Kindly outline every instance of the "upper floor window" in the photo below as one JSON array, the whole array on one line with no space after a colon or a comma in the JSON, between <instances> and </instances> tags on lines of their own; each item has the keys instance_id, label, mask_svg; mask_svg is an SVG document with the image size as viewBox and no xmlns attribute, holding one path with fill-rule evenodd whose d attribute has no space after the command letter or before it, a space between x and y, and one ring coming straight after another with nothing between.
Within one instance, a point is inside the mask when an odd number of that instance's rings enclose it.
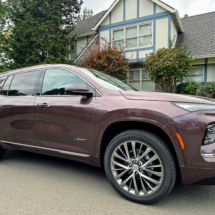
<instances>
[{"instance_id":1,"label":"upper floor window","mask_svg":"<svg viewBox=\"0 0 215 215\"><path fill-rule=\"evenodd\" d=\"M120 48L132 49L137 48L152 46L153 44L153 38L152 23L147 23L143 24L140 24L113 30L113 44L114 44Z\"/></svg>"},{"instance_id":2,"label":"upper floor window","mask_svg":"<svg viewBox=\"0 0 215 215\"><path fill-rule=\"evenodd\" d=\"M69 71L60 69L52 69L50 70L46 70L46 71L43 83L42 91L42 95L66 95L65 88L68 85L82 85L86 87L86 85L85 81L81 79L81 78Z\"/></svg>"}]
</instances>

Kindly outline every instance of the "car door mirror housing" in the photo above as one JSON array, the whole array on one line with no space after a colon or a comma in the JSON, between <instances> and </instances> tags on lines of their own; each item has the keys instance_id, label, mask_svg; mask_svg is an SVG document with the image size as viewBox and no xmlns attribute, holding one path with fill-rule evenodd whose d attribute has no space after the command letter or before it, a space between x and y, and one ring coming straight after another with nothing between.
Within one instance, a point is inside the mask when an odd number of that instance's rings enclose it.
<instances>
[{"instance_id":1,"label":"car door mirror housing","mask_svg":"<svg viewBox=\"0 0 215 215\"><path fill-rule=\"evenodd\" d=\"M65 91L67 95L80 95L88 97L92 97L93 96L93 92L89 91L85 86L81 85L68 85L65 87Z\"/></svg>"}]
</instances>

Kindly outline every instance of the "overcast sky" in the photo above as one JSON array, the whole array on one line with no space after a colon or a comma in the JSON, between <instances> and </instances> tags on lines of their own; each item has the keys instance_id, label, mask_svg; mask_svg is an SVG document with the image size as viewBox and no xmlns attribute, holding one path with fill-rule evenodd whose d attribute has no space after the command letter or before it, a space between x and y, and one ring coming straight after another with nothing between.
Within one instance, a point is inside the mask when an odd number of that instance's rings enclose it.
<instances>
[{"instance_id":1,"label":"overcast sky","mask_svg":"<svg viewBox=\"0 0 215 215\"><path fill-rule=\"evenodd\" d=\"M215 0L161 0L164 2L177 9L178 9L180 16L181 17L182 17L186 14L188 14L190 16L215 11ZM110 6L114 1L115 0L83 0L84 2L82 8L87 7L88 9L92 9L94 12L94 14L98 13L109 8Z\"/></svg>"}]
</instances>

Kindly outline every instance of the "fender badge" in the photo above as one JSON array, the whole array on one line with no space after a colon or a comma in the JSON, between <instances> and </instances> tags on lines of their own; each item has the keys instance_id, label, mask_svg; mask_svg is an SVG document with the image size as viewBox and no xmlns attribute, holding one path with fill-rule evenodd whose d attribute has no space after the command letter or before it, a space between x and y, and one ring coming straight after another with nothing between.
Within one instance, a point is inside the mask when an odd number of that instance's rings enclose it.
<instances>
[{"instance_id":1,"label":"fender badge","mask_svg":"<svg viewBox=\"0 0 215 215\"><path fill-rule=\"evenodd\" d=\"M83 139L78 138L74 139L74 141L86 141L88 139Z\"/></svg>"}]
</instances>

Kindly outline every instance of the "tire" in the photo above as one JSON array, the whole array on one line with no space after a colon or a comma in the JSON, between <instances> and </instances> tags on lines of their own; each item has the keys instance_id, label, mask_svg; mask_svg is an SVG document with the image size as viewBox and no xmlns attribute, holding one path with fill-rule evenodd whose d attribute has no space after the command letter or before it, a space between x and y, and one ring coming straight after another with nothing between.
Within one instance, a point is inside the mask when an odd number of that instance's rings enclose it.
<instances>
[{"instance_id":1,"label":"tire","mask_svg":"<svg viewBox=\"0 0 215 215\"><path fill-rule=\"evenodd\" d=\"M1 145L0 148L0 160L4 154L5 151Z\"/></svg>"},{"instance_id":2,"label":"tire","mask_svg":"<svg viewBox=\"0 0 215 215\"><path fill-rule=\"evenodd\" d=\"M140 130L128 130L117 135L109 144L106 150L104 158L104 167L106 175L110 183L119 194L126 199L141 204L152 204L166 197L171 191L174 186L176 179L176 167L174 159L170 150L163 140L158 136L148 131Z\"/></svg>"}]
</instances>

